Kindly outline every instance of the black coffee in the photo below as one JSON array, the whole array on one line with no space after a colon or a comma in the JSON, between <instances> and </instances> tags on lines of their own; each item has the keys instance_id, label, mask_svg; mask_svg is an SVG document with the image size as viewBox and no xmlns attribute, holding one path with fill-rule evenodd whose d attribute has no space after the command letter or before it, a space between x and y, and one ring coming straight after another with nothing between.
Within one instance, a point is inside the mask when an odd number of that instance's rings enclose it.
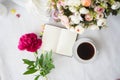
<instances>
[{"instance_id":1,"label":"black coffee","mask_svg":"<svg viewBox=\"0 0 120 80\"><path fill-rule=\"evenodd\" d=\"M95 52L94 47L89 43L85 42L85 43L80 44L77 49L77 53L79 57L85 60L88 60L92 58Z\"/></svg>"}]
</instances>

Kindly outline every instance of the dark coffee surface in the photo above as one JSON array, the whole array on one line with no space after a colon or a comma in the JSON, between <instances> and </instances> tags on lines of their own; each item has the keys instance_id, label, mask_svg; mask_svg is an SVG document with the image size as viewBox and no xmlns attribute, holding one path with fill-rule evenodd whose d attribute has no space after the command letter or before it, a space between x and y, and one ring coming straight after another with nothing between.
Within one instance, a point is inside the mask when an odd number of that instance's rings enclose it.
<instances>
[{"instance_id":1,"label":"dark coffee surface","mask_svg":"<svg viewBox=\"0 0 120 80\"><path fill-rule=\"evenodd\" d=\"M79 57L85 60L87 60L91 59L94 55L95 51L93 46L89 43L85 42L85 43L80 44L77 49L77 53Z\"/></svg>"}]
</instances>

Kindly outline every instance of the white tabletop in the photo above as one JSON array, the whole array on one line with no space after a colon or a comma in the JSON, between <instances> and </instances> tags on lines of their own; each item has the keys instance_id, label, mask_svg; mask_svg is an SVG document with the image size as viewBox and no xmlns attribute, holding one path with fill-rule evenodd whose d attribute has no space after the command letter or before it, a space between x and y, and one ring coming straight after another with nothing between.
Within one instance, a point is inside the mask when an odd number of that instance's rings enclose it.
<instances>
[{"instance_id":1,"label":"white tabletop","mask_svg":"<svg viewBox=\"0 0 120 80\"><path fill-rule=\"evenodd\" d=\"M116 16L110 16L108 19L108 28L102 29L103 30L93 31L89 30L85 31L82 35L79 36L79 38L86 37L91 39L95 41L97 48L98 52L99 50L99 55L95 61L91 63L84 64L79 62L73 57L72 58L55 54L53 56L55 67L48 76L49 80L115 80L119 78L120 78L120 15ZM34 58L33 54L26 51L19 51L17 47L18 43L19 37L23 34L31 32L34 32L38 34L40 30L40 25L46 23L48 23L57 24L47 20L49 19L44 16L46 15L41 14L40 16L36 15L33 14L35 13L28 13L25 9L10 2L4 3L8 8L9 10L13 8L17 9L17 13L20 13L21 17L19 18L9 12L7 16L1 17L0 18L0 80L33 80L34 75L27 75L29 76L22 75L26 68L22 61L23 58L27 58L33 60Z\"/></svg>"}]
</instances>

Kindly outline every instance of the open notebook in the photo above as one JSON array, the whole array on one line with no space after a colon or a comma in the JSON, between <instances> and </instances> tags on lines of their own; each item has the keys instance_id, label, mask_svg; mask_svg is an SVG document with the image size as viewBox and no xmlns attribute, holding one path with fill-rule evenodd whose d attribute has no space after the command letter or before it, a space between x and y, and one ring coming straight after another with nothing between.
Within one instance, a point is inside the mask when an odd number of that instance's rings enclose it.
<instances>
[{"instance_id":1,"label":"open notebook","mask_svg":"<svg viewBox=\"0 0 120 80\"><path fill-rule=\"evenodd\" d=\"M68 56L72 56L72 48L76 39L77 35L77 33L69 31L69 30L61 28L59 28L55 26L49 25L45 25L45 28L43 36L42 40L43 38L42 49L45 50L50 51L51 50L56 53Z\"/></svg>"}]
</instances>

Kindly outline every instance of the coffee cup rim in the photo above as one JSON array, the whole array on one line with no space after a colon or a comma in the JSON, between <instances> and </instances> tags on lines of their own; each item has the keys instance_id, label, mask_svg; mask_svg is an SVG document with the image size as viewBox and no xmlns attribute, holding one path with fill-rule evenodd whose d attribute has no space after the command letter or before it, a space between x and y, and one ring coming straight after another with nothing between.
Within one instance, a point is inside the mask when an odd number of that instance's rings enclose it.
<instances>
[{"instance_id":1,"label":"coffee cup rim","mask_svg":"<svg viewBox=\"0 0 120 80\"><path fill-rule=\"evenodd\" d=\"M96 45L95 47L95 42L93 40L86 38L82 38L78 40L77 40L74 45L73 48L73 55L79 62L86 63L93 62L97 56L98 53L97 52ZM95 51L93 57L91 59L85 60L79 57L77 53L78 46L83 43L89 43L93 46Z\"/></svg>"}]
</instances>

